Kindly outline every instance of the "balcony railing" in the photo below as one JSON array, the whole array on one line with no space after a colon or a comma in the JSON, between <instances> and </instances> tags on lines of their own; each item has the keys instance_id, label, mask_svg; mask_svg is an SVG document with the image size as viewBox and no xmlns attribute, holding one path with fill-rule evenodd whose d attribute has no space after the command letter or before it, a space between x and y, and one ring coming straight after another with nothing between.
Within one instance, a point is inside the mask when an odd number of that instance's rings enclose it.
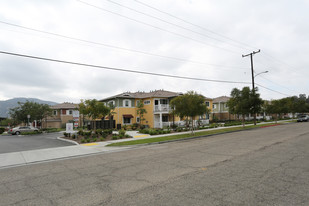
<instances>
[{"instance_id":1,"label":"balcony railing","mask_svg":"<svg viewBox=\"0 0 309 206\"><path fill-rule=\"evenodd\" d=\"M155 105L154 110L154 112L165 112L169 113L170 111L170 106L167 104L161 104L159 105Z\"/></svg>"}]
</instances>

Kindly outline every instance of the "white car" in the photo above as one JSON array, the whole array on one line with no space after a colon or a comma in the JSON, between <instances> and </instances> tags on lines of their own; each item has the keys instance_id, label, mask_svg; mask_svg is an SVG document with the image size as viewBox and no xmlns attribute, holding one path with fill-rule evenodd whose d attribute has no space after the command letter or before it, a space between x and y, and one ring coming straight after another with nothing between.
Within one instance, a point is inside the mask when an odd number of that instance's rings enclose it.
<instances>
[{"instance_id":1,"label":"white car","mask_svg":"<svg viewBox=\"0 0 309 206\"><path fill-rule=\"evenodd\" d=\"M309 116L307 115L300 115L297 120L297 122L307 122L309 120Z\"/></svg>"},{"instance_id":2,"label":"white car","mask_svg":"<svg viewBox=\"0 0 309 206\"><path fill-rule=\"evenodd\" d=\"M37 128L30 126L18 126L20 127L16 127L8 130L8 133L14 135L14 134L18 135L25 132L37 132L39 131L38 128Z\"/></svg>"}]
</instances>

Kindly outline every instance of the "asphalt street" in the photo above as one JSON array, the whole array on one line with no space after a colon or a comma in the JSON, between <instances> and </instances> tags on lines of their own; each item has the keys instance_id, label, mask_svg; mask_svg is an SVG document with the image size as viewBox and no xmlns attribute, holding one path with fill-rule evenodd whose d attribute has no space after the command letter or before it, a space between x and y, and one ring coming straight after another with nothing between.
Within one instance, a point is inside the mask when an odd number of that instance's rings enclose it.
<instances>
[{"instance_id":1,"label":"asphalt street","mask_svg":"<svg viewBox=\"0 0 309 206\"><path fill-rule=\"evenodd\" d=\"M296 123L213 136L199 139L147 146L139 146L126 151L102 154L5 169L0 170L0 205L149 205L247 205L278 205L283 206L300 205L309 206L309 123Z\"/></svg>"},{"instance_id":2,"label":"asphalt street","mask_svg":"<svg viewBox=\"0 0 309 206\"><path fill-rule=\"evenodd\" d=\"M55 139L60 136L62 135L59 133L48 133L46 134L24 135L0 135L0 154L5 153L24 151L49 148L60 147L74 145L74 144Z\"/></svg>"}]
</instances>

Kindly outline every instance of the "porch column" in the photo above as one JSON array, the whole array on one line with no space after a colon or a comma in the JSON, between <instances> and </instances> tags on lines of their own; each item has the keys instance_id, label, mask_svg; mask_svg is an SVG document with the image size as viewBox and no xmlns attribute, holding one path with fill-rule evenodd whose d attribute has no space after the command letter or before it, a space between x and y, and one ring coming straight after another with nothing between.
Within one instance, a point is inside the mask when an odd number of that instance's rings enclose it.
<instances>
[{"instance_id":1,"label":"porch column","mask_svg":"<svg viewBox=\"0 0 309 206\"><path fill-rule=\"evenodd\" d=\"M159 118L160 125L161 130L163 128L162 121L162 113L160 113L160 120Z\"/></svg>"}]
</instances>

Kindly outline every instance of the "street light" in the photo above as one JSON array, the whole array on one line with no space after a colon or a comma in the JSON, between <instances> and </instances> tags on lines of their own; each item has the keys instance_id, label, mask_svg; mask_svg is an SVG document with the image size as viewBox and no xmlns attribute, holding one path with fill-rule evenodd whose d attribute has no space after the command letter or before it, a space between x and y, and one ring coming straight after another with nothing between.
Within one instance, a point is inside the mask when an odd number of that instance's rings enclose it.
<instances>
[{"instance_id":1,"label":"street light","mask_svg":"<svg viewBox=\"0 0 309 206\"><path fill-rule=\"evenodd\" d=\"M259 75L264 73L268 73L270 71L265 71L261 72L255 75L254 78Z\"/></svg>"}]
</instances>

